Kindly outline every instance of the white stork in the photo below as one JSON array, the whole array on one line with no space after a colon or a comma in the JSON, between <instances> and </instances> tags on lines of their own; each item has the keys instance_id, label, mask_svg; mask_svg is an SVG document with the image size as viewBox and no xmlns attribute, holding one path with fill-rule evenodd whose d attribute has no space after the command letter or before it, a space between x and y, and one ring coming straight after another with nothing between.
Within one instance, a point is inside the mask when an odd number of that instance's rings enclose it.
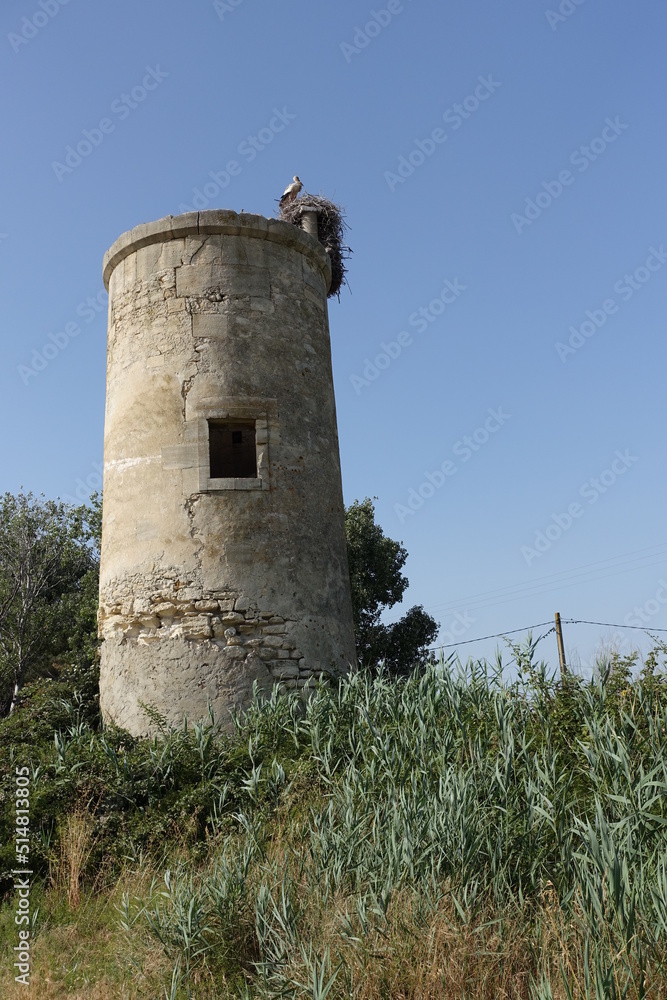
<instances>
[{"instance_id":1,"label":"white stork","mask_svg":"<svg viewBox=\"0 0 667 1000\"><path fill-rule=\"evenodd\" d=\"M295 200L297 196L304 186L296 174L293 178L293 182L288 185L279 201L279 206L282 208Z\"/></svg>"}]
</instances>

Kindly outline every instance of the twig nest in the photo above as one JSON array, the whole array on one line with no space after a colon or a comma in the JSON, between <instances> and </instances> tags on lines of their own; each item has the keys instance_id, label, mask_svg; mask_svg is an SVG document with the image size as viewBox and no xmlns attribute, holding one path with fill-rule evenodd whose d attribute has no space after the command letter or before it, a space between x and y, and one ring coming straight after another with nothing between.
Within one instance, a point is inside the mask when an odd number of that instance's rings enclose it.
<instances>
[{"instance_id":1,"label":"twig nest","mask_svg":"<svg viewBox=\"0 0 667 1000\"><path fill-rule=\"evenodd\" d=\"M343 241L348 228L341 208L324 197L303 193L300 197L285 205L279 212L279 218L283 221L302 227L302 219L305 211L316 211L318 220L318 239L329 256L332 270L332 279L328 297L336 296L340 299L340 291L343 285L347 284L347 269L346 262L353 252Z\"/></svg>"}]
</instances>

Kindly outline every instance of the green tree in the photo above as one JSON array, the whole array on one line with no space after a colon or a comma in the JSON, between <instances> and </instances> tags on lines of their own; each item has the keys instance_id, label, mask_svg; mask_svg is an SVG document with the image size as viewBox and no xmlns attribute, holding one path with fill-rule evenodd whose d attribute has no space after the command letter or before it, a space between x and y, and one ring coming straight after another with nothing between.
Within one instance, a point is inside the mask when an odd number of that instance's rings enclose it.
<instances>
[{"instance_id":1,"label":"green tree","mask_svg":"<svg viewBox=\"0 0 667 1000\"><path fill-rule=\"evenodd\" d=\"M74 506L21 493L16 496L6 492L0 499L0 715L12 709L21 686L27 679L47 674L56 660L80 661L94 657L99 557L100 500L94 496L90 506Z\"/></svg>"},{"instance_id":2,"label":"green tree","mask_svg":"<svg viewBox=\"0 0 667 1000\"><path fill-rule=\"evenodd\" d=\"M363 502L356 501L346 509L346 530L357 652L359 660L364 668L375 669L381 660L394 675L405 675L425 662L429 645L437 635L439 624L420 606L414 606L397 622L386 626L380 619L383 611L401 601L409 581L401 572L408 554L402 544L385 536L381 527L375 523L374 503L367 497Z\"/></svg>"}]
</instances>

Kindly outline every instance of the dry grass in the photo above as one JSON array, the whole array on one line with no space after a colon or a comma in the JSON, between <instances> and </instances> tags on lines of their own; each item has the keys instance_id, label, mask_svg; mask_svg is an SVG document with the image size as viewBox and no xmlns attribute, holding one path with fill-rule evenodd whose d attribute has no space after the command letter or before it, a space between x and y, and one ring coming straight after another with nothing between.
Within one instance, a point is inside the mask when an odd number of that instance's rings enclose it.
<instances>
[{"instance_id":1,"label":"dry grass","mask_svg":"<svg viewBox=\"0 0 667 1000\"><path fill-rule=\"evenodd\" d=\"M72 826L62 825L63 839L69 838L69 848L63 847L58 868L50 885L39 898L36 931L32 946L31 980L29 988L14 982L9 952L16 936L10 920L0 936L6 954L0 953L0 996L5 1000L60 1000L65 997L81 1000L163 1000L163 988L171 976L171 962L161 946L139 927L129 936L120 925L119 906L124 892L148 893L155 869L148 864L140 868L128 867L116 884L99 889L85 885L82 877L91 842L90 817L83 814Z\"/></svg>"},{"instance_id":2,"label":"dry grass","mask_svg":"<svg viewBox=\"0 0 667 1000\"><path fill-rule=\"evenodd\" d=\"M261 875L252 889L256 893L270 871L274 889L286 881L295 887L301 939L311 942L317 956L329 956L326 978L335 978L327 1000L462 1000L535 1000L534 983L548 983L550 1000L591 1000L599 995L587 993L584 968L585 914L566 915L550 882L546 885L541 899L531 906L513 905L501 913L490 900L475 907L475 916L464 922L447 887L441 885L436 903L426 899L417 887L404 887L393 894L385 915L375 914L364 929L355 911L358 895L336 894L332 899L315 891L303 876L302 845L278 818L276 837L267 848ZM291 981L296 985L292 997L320 996L309 992L309 971L302 952L294 946L289 960L280 970L280 982ZM665 954L662 962L648 966L645 980L646 996L666 999ZM618 968L614 973L615 996L635 1000L643 996L634 983L624 994L627 968L619 954ZM275 995L259 991L258 998Z\"/></svg>"},{"instance_id":3,"label":"dry grass","mask_svg":"<svg viewBox=\"0 0 667 1000\"><path fill-rule=\"evenodd\" d=\"M333 1000L461 1000L531 1000L530 982L542 978L550 984L552 1000L570 1000L561 969L572 986L571 1000L585 1000L582 970L583 940L576 928L565 920L557 904L546 905L535 912L530 927L526 927L524 914L496 914L490 906L467 925L462 924L450 897L444 896L431 916L425 916L423 903L415 892L405 890L395 895L386 920L361 945L340 934L346 911L346 899L337 896L323 909L321 900L312 900L304 924L321 956L329 950L332 974L339 962L345 962L345 972L337 976L329 997ZM0 976L0 995L7 1000L148 1000L162 1000L168 993L174 962L138 928L129 938L120 929L115 908L121 891L100 894L83 892L69 926L50 926L50 917L36 938L31 986L27 989L14 983L6 961ZM193 972L190 982L191 995L198 1000L214 1000L241 995L219 970L205 963ZM296 949L293 963L283 969L283 975L306 987L307 975ZM658 1000L667 996L667 989L661 977L652 981L649 969L646 994ZM57 910L67 897L65 890L52 888L46 901L47 911ZM148 890L145 872L131 890ZM291 996L306 996L304 989L295 989ZM639 996L631 990L627 1000ZM174 995L186 997L183 988Z\"/></svg>"},{"instance_id":4,"label":"dry grass","mask_svg":"<svg viewBox=\"0 0 667 1000\"><path fill-rule=\"evenodd\" d=\"M70 910L66 890L52 888L41 902L37 933L33 945L30 987L14 983L10 961L3 961L0 976L0 996L7 1000L31 999L40 1000L59 1000L64 997L98 1000L121 998L136 1000L158 997L169 970L169 960L154 942L147 948L138 940L133 942L131 952L118 924L113 906L115 897L83 891L79 896L78 907L75 913Z\"/></svg>"},{"instance_id":5,"label":"dry grass","mask_svg":"<svg viewBox=\"0 0 667 1000\"><path fill-rule=\"evenodd\" d=\"M69 906L74 910L79 906L81 895L81 884L95 843L94 828L94 819L86 808L80 808L66 817L60 830L59 841L59 856L52 874L53 884L65 889Z\"/></svg>"},{"instance_id":6,"label":"dry grass","mask_svg":"<svg viewBox=\"0 0 667 1000\"><path fill-rule=\"evenodd\" d=\"M334 1000L353 996L358 1000L475 1000L532 1000L531 983L548 983L552 1000L588 1000L584 972L584 935L572 921L567 921L558 904L538 908L528 926L523 913L498 914L491 906L481 911L468 925L462 923L450 897L444 896L435 912L425 921L420 898L407 889L394 898L388 920L362 943L361 933L355 943L341 935L341 924L346 912L345 901L339 900L324 912L312 913L313 923L304 922L319 955L330 954L329 976L341 962L341 970L329 995ZM645 984L648 997L667 997L667 986L660 970L648 970ZM295 952L295 961L280 972L282 976L306 987L308 980L304 966ZM635 985L624 995L630 1000L643 996ZM614 976L617 997L624 994L619 976Z\"/></svg>"}]
</instances>

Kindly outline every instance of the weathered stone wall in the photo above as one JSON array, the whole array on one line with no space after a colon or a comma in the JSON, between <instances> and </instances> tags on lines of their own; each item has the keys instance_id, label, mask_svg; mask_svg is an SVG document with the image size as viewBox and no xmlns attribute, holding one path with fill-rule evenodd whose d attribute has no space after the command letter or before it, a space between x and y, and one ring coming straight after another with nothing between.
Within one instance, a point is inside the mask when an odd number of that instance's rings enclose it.
<instances>
[{"instance_id":1,"label":"weathered stone wall","mask_svg":"<svg viewBox=\"0 0 667 1000\"><path fill-rule=\"evenodd\" d=\"M277 683L299 689L313 673L346 671L355 658L326 297L330 275L327 255L316 240L290 225L261 217L211 211L167 218L126 232L106 254L104 274L110 293L104 471L104 507L100 585L101 703L104 716L137 734L151 730L142 701L174 721L205 716L209 698L221 723L248 700L254 680L265 690ZM257 479L209 479L208 420L251 420L256 427Z\"/></svg>"}]
</instances>

